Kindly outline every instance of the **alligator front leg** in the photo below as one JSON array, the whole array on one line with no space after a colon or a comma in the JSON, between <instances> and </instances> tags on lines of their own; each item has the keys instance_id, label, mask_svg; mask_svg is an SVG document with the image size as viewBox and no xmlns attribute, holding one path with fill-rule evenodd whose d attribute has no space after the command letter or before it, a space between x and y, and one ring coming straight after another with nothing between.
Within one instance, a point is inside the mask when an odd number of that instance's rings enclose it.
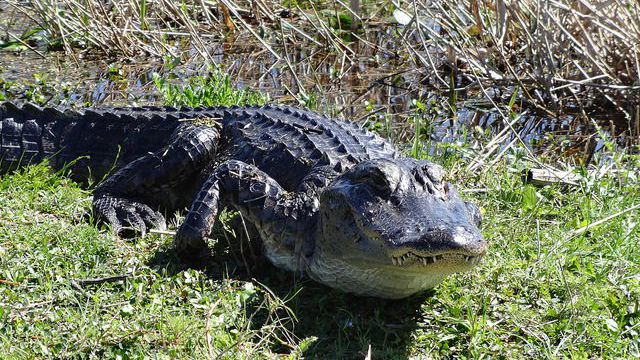
<instances>
[{"instance_id":1,"label":"alligator front leg","mask_svg":"<svg viewBox=\"0 0 640 360\"><path fill-rule=\"evenodd\" d=\"M262 238L267 253L280 252L293 259L301 251L302 241L295 241L295 239L310 233L305 221L317 210L317 201L304 201L302 193L292 193L285 190L272 178L255 166L236 160L231 160L221 164L204 184L191 207L175 238L175 247L179 257L186 261L200 263L205 260L209 254L205 238L211 231L221 206L225 205L238 210L247 222L253 225L263 234L270 234L269 238ZM296 266L289 264L291 268Z\"/></svg>"},{"instance_id":2,"label":"alligator front leg","mask_svg":"<svg viewBox=\"0 0 640 360\"><path fill-rule=\"evenodd\" d=\"M150 228L165 229L165 219L157 209L161 208L174 212L182 197L189 196L188 185L197 181L202 171L213 158L219 137L218 129L212 127L185 125L175 133L173 141L164 148L156 152L145 155L128 164L109 177L94 190L93 210L98 219L111 225L113 231L120 237L132 237L138 234L144 235Z\"/></svg>"}]
</instances>

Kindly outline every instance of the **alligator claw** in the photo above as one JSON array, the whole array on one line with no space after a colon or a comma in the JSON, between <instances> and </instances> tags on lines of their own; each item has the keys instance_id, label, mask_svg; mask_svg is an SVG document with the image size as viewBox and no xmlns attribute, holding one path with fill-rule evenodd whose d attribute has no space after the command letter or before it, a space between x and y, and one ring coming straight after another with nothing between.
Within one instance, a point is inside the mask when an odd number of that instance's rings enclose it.
<instances>
[{"instance_id":1,"label":"alligator claw","mask_svg":"<svg viewBox=\"0 0 640 360\"><path fill-rule=\"evenodd\" d=\"M166 230L166 225L164 217L158 212L152 209L147 205L127 199L109 196L101 196L93 200L93 208L98 220L110 225L112 230L118 237L125 238L144 237L149 229Z\"/></svg>"}]
</instances>

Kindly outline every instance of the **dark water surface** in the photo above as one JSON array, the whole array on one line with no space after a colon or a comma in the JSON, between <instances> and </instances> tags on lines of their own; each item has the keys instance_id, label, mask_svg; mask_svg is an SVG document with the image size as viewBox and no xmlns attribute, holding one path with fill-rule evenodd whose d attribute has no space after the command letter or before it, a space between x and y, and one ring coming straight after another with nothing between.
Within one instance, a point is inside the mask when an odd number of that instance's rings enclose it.
<instances>
[{"instance_id":1,"label":"dark water surface","mask_svg":"<svg viewBox=\"0 0 640 360\"><path fill-rule=\"evenodd\" d=\"M350 43L350 56L346 59L317 46L292 48L278 52L288 54L286 59L278 61L269 52L243 36L227 39L223 42L209 44L210 59L229 75L236 86L266 92L274 102L313 107L330 115L357 121L399 141L409 141L415 136L417 124L421 134L433 140L453 143L477 141L486 144L510 123L513 129L508 131L498 140L502 148L520 140L541 154L568 156L585 163L602 145L602 139L594 135L596 123L606 132L616 137L619 145L633 150L638 143L636 128L619 114L598 114L581 120L570 114L555 118L517 102L512 112L496 110L493 102L504 105L509 101L514 88L488 89L488 93L467 90L462 82L455 94L442 92L424 72L417 71L414 63L393 49L394 29L381 29L377 36L385 37L384 46L375 48L359 42ZM17 52L0 50L0 83L4 88L5 96L55 105L83 106L134 105L156 104L162 101L151 77L155 73L175 84L186 83L189 77L209 74L209 68L194 51L173 62L141 58L114 61L84 52L71 56L55 51L38 53L28 50ZM426 108L417 119L411 116L420 105Z\"/></svg>"}]
</instances>

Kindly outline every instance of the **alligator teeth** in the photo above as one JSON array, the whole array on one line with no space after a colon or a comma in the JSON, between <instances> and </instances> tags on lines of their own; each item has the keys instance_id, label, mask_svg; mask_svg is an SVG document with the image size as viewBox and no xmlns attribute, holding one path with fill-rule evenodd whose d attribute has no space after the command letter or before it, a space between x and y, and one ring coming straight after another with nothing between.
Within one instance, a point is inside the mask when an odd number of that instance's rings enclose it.
<instances>
[{"instance_id":1,"label":"alligator teeth","mask_svg":"<svg viewBox=\"0 0 640 360\"><path fill-rule=\"evenodd\" d=\"M436 262L436 257L420 257L422 264L426 266L427 265L432 264Z\"/></svg>"},{"instance_id":2,"label":"alligator teeth","mask_svg":"<svg viewBox=\"0 0 640 360\"><path fill-rule=\"evenodd\" d=\"M444 259L443 255L428 256L424 257L409 252L409 253L395 257L392 256L392 260L393 264L398 266L403 265L409 260L413 259L415 262L420 263L425 266L432 264ZM474 256L470 256L468 255L463 257L464 261L468 263L477 263L478 257Z\"/></svg>"}]
</instances>

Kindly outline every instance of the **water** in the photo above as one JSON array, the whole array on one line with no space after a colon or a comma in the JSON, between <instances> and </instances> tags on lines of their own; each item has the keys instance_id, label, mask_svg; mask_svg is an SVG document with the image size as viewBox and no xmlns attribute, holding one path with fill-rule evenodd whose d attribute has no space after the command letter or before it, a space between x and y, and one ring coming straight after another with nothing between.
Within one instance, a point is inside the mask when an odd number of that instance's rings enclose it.
<instances>
[{"instance_id":1,"label":"water","mask_svg":"<svg viewBox=\"0 0 640 360\"><path fill-rule=\"evenodd\" d=\"M269 94L273 102L311 106L330 115L360 122L398 141L410 141L415 133L415 122L411 116L419 105L426 106L419 123L431 140L452 143L478 141L486 143L509 123L514 127L499 141L503 147L519 139L540 154L572 157L583 163L602 146L602 139L594 135L597 126L615 137L620 145L632 149L638 145L637 135L639 131L622 116L595 114L591 116L565 115L555 118L522 105L511 113L504 110L500 112L478 91L459 90L453 103L451 93L443 91L441 84L418 69L414 59L398 51L395 28L387 26L367 34L377 46L373 47L361 40L348 43L348 57L314 44L302 43L298 47L277 48L278 53L287 56L279 61L268 51L246 34L207 43L210 59L228 74L237 86L259 90ZM86 52L80 52L72 57L59 52L23 52L0 51L0 77L8 94L53 105L84 106L135 105L156 104L162 101L152 81L152 74L157 73L173 82L180 83L192 76L208 74L209 69L197 51L191 49L180 59L173 61L140 58L114 61ZM501 89L488 89L497 103L506 105L515 88L506 86ZM465 89L464 81L456 78L457 88Z\"/></svg>"}]
</instances>

